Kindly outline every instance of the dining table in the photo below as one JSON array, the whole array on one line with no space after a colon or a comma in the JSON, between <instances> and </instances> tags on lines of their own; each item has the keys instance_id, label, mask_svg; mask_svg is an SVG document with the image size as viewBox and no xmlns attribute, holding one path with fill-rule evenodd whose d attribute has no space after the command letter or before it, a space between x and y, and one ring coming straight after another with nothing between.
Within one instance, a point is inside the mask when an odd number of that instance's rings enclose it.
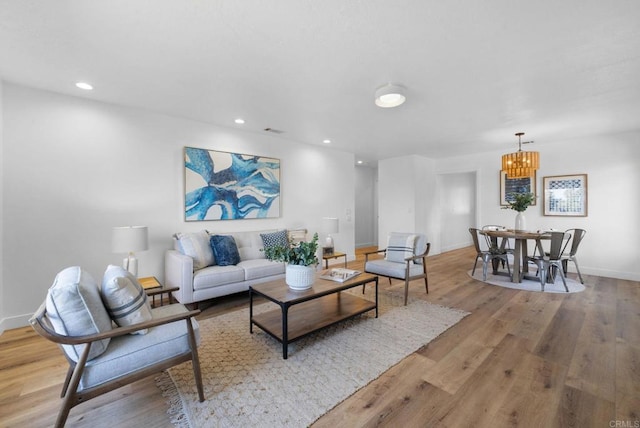
<instances>
[{"instance_id":1,"label":"dining table","mask_svg":"<svg viewBox=\"0 0 640 428\"><path fill-rule=\"evenodd\" d=\"M486 229L479 232L489 237L491 241L492 246L504 249L504 245L507 239L513 239L515 243L514 245L513 254L514 259L512 273L512 283L521 283L523 278L528 272L528 264L527 260L528 256L528 240L535 240L537 250L539 254L545 254L542 247L541 240L552 238L550 232L544 231L531 231L507 229ZM498 239L503 238L502 244L498 246ZM494 275L497 270L497 262L494 265Z\"/></svg>"}]
</instances>

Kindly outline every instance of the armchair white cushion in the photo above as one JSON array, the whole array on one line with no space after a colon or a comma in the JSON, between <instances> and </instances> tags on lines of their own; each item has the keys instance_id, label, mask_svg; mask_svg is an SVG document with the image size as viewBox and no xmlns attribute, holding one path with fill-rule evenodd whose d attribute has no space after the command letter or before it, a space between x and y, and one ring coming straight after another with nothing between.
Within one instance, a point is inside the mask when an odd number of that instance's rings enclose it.
<instances>
[{"instance_id":1,"label":"armchair white cushion","mask_svg":"<svg viewBox=\"0 0 640 428\"><path fill-rule=\"evenodd\" d=\"M408 299L408 286L410 281L418 279L424 279L426 291L428 294L428 282L426 264L426 258L429 252L430 245L427 241L426 235L418 233L404 233L392 232L388 238L388 247L384 249L372 252L365 253L365 272L387 277L391 283L391 278L404 280L405 284L404 297L404 303L406 306ZM369 259L371 255L378 253L385 253L385 259Z\"/></svg>"}]
</instances>

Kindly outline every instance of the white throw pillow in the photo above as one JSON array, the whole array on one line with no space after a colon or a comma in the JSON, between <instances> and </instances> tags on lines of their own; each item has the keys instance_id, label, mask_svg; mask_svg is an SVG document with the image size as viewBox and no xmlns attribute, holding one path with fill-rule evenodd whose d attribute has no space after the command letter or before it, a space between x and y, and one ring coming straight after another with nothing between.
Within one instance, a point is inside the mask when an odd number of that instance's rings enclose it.
<instances>
[{"instance_id":1,"label":"white throw pillow","mask_svg":"<svg viewBox=\"0 0 640 428\"><path fill-rule=\"evenodd\" d=\"M57 333L67 336L82 336L106 332L112 330L112 322L102 302L98 284L91 275L79 267L67 267L56 275L53 285L48 290L46 301L46 309L53 328ZM106 339L92 343L88 358L90 360L100 355L107 349L110 339ZM77 362L83 350L86 345L62 345L64 351L69 358Z\"/></svg>"},{"instance_id":2,"label":"white throw pillow","mask_svg":"<svg viewBox=\"0 0 640 428\"><path fill-rule=\"evenodd\" d=\"M185 233L178 233L175 235L178 241L178 247L182 254L192 257L194 270L198 270L214 264L215 263L214 256L210 243L210 236L205 230L199 232Z\"/></svg>"},{"instance_id":3,"label":"white throw pillow","mask_svg":"<svg viewBox=\"0 0 640 428\"><path fill-rule=\"evenodd\" d=\"M414 256L414 249L416 237L416 234L398 233L389 233L387 249L385 257L386 260L394 262L403 262L406 258Z\"/></svg>"},{"instance_id":4,"label":"white throw pillow","mask_svg":"<svg viewBox=\"0 0 640 428\"><path fill-rule=\"evenodd\" d=\"M137 324L152 319L150 304L143 288L136 278L121 266L109 265L106 270L103 278L101 290L102 299L109 314L115 323L119 326L127 326ZM147 329L138 330L133 334L147 334Z\"/></svg>"}]
</instances>

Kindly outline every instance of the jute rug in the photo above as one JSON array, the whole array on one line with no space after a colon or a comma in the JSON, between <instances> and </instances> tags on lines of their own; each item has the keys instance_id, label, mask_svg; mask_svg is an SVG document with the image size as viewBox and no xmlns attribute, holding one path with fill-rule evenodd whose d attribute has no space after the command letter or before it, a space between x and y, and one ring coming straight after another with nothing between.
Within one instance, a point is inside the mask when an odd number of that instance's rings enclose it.
<instances>
[{"instance_id":1,"label":"jute rug","mask_svg":"<svg viewBox=\"0 0 640 428\"><path fill-rule=\"evenodd\" d=\"M523 278L522 283L513 283L505 270L504 274L494 275L489 267L487 275L486 283L512 289L538 292L542 292L540 281ZM560 274L556 274L554 283L545 283L544 293L567 293L564 287ZM566 277L566 283L570 293L575 293L585 291L585 286L578 281L570 277ZM477 280L482 282L482 266L479 260L478 266L475 271L475 275L472 275L472 270L468 270L468 275Z\"/></svg>"},{"instance_id":2,"label":"jute rug","mask_svg":"<svg viewBox=\"0 0 640 428\"><path fill-rule=\"evenodd\" d=\"M282 345L255 326L253 335L249 333L249 314L247 309L200 321L201 341L199 351L206 401L199 404L190 361L172 368L155 379L170 403L173 424L182 427L305 427L407 356L435 338L467 315L464 311L451 309L416 300L403 307L402 293L391 294L379 291L379 319L371 312L341 323L289 345L288 360L282 359ZM265 303L253 308L256 313L277 308L272 303ZM368 287L366 297L373 300L373 287Z\"/></svg>"}]
</instances>

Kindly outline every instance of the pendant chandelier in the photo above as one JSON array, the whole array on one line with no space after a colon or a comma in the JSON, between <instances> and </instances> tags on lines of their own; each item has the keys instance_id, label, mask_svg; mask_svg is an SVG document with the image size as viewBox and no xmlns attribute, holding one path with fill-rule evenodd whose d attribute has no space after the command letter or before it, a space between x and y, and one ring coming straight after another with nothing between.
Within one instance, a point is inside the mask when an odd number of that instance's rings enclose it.
<instances>
[{"instance_id":1,"label":"pendant chandelier","mask_svg":"<svg viewBox=\"0 0 640 428\"><path fill-rule=\"evenodd\" d=\"M522 151L521 146L524 144L529 144L534 142L532 141L522 142L521 138L524 132L520 132L515 134L518 138L519 148L518 152L506 154L502 156L502 169L506 174L508 178L520 178L532 176L537 169L539 169L539 153L537 152Z\"/></svg>"}]
</instances>

